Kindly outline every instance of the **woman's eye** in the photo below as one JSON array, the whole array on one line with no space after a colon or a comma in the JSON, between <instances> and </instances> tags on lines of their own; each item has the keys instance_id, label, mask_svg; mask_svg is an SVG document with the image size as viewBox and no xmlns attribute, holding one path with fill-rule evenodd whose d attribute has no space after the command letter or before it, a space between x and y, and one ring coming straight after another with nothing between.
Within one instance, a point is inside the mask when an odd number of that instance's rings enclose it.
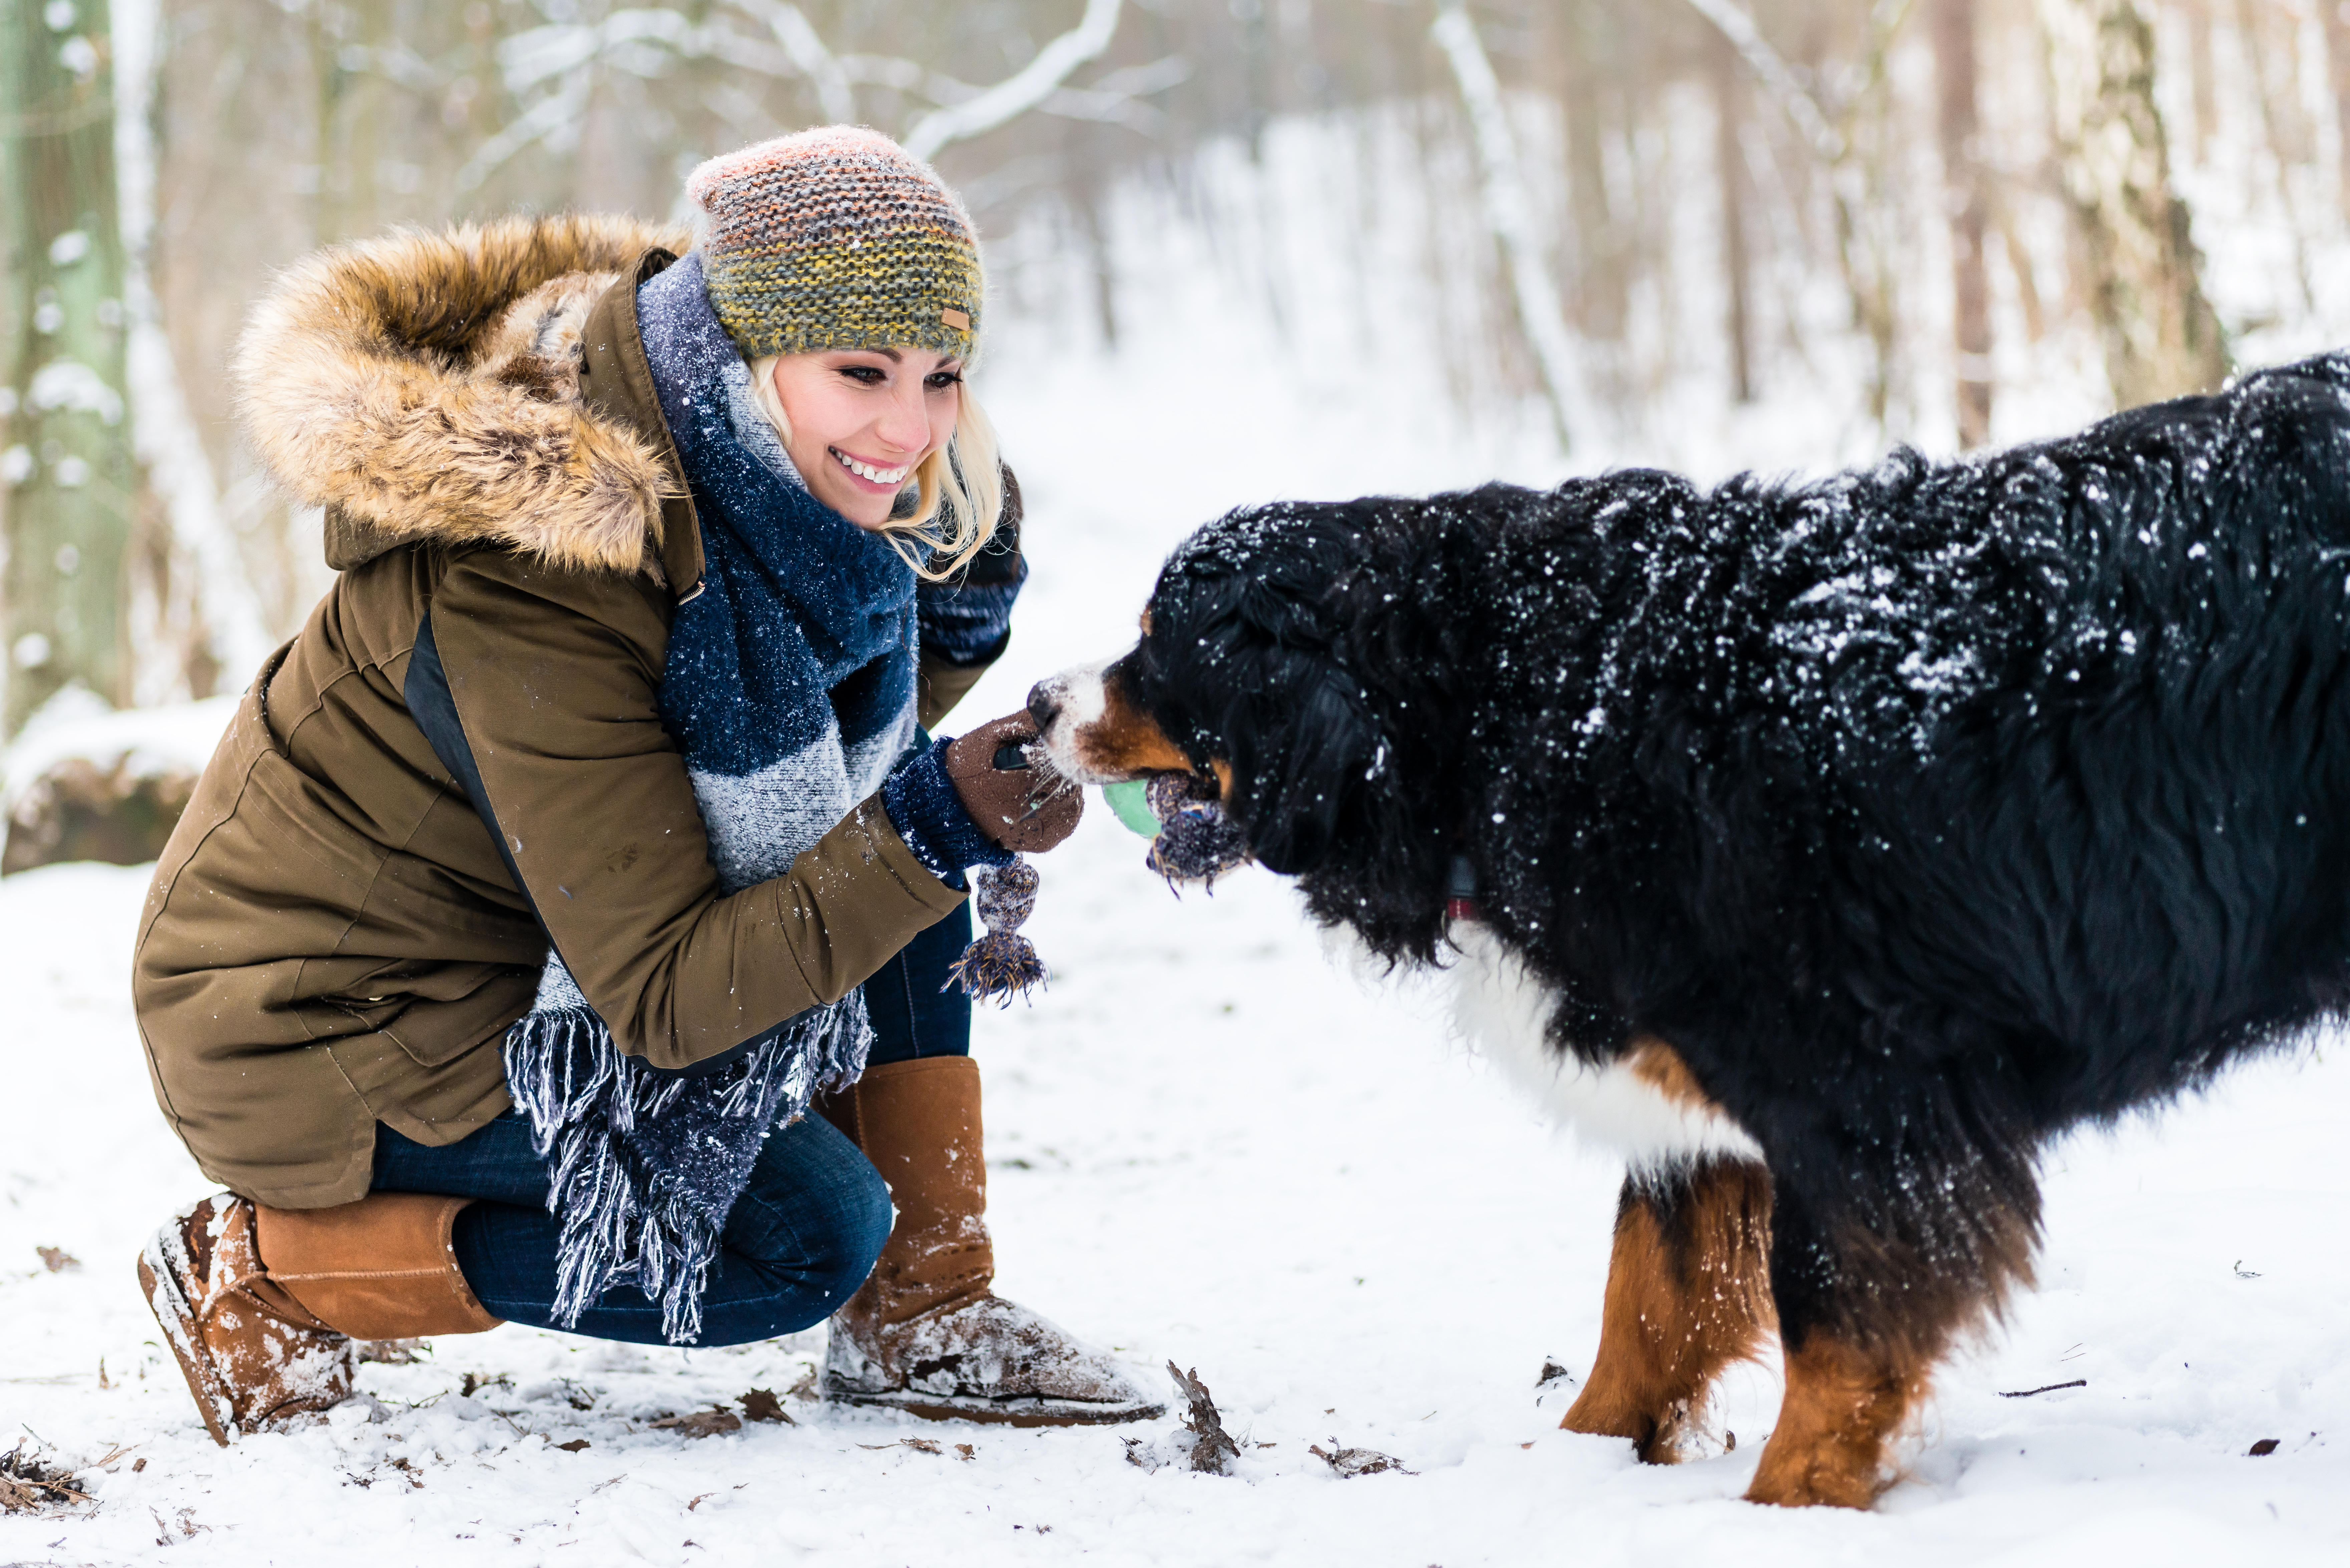
<instances>
[{"instance_id":1,"label":"woman's eye","mask_svg":"<svg viewBox=\"0 0 2350 1568\"><path fill-rule=\"evenodd\" d=\"M883 384L887 375L878 368L868 366L844 367L839 373L861 385L869 387Z\"/></svg>"},{"instance_id":2,"label":"woman's eye","mask_svg":"<svg viewBox=\"0 0 2350 1568\"><path fill-rule=\"evenodd\" d=\"M963 379L959 371L939 371L926 378L926 383L931 390L943 390L951 386L959 385Z\"/></svg>"}]
</instances>

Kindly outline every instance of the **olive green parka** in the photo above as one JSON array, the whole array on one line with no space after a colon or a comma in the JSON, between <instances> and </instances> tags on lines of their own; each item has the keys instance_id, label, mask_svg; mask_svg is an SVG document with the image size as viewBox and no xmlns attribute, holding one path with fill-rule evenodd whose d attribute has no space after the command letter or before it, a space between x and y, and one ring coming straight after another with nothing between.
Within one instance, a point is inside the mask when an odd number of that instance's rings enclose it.
<instances>
[{"instance_id":1,"label":"olive green parka","mask_svg":"<svg viewBox=\"0 0 2350 1568\"><path fill-rule=\"evenodd\" d=\"M138 929L133 996L158 1102L207 1176L255 1201L297 1210L347 1203L368 1191L377 1122L428 1145L454 1143L508 1107L499 1041L532 1002L551 935L622 1049L666 1069L703 1062L815 1003L839 999L965 897L924 869L869 798L777 877L722 897L686 770L654 707L673 608L700 590L700 532L637 334L634 286L669 263L684 236L624 219L565 217L397 236L322 253L289 272L255 313L235 365L246 431L280 483L324 513L334 587L252 683L159 864ZM428 614L449 689L507 845L502 853L402 699L419 628ZM921 659L920 719L932 725L985 668Z\"/></svg>"}]
</instances>

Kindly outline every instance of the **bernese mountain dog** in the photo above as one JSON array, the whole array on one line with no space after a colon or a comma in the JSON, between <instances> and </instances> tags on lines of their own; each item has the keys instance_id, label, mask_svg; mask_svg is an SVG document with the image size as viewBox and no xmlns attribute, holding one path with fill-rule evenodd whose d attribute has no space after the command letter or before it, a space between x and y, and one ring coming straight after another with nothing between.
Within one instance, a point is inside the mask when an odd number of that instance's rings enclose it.
<instances>
[{"instance_id":1,"label":"bernese mountain dog","mask_svg":"<svg viewBox=\"0 0 2350 1568\"><path fill-rule=\"evenodd\" d=\"M1265 867L1298 879L1311 911L1393 962L1455 968L1474 1031L1560 1112L1627 1155L1596 1363L1564 1426L1632 1439L1643 1459L1669 1462L1716 1375L1778 1332L1786 1393L1748 1497L1767 1503L1867 1506L1938 1358L2029 1278L2038 1234L2038 1152L2064 1130L2165 1100L2343 1012L2350 994L2350 353L2253 374L2225 392L2129 410L2074 436L1948 463L1902 451L1875 467L1803 483L1741 477L1707 491L1667 472L1617 471L1544 492L1496 484L1437 497L1249 506L1201 529L1165 565L1130 652L1042 682L1029 701L1055 766L1085 782L1191 774Z\"/></svg>"}]
</instances>

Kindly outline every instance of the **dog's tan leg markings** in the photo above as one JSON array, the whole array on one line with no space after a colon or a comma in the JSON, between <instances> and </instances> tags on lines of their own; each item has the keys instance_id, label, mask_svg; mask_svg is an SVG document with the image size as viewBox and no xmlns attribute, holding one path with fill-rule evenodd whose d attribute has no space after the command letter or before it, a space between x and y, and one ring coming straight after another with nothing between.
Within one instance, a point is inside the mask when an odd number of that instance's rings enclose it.
<instances>
[{"instance_id":1,"label":"dog's tan leg markings","mask_svg":"<svg viewBox=\"0 0 2350 1568\"><path fill-rule=\"evenodd\" d=\"M1646 1463L1675 1463L1680 1438L1702 1406L1711 1381L1729 1365L1753 1356L1773 1324L1768 1273L1771 1187L1763 1168L1747 1160L1711 1158L1691 1167L1628 1177L1622 1194L1604 1302L1601 1344L1585 1388L1561 1424L1567 1430L1629 1438ZM1684 1080L1689 1073L1677 1055L1659 1045Z\"/></svg>"},{"instance_id":2,"label":"dog's tan leg markings","mask_svg":"<svg viewBox=\"0 0 2350 1568\"><path fill-rule=\"evenodd\" d=\"M1920 1406L1936 1366L1957 1338L1996 1316L2011 1288L2031 1282L2034 1227L2027 1215L2002 1212L1978 1216L1985 1228L1974 1262L1963 1272L1915 1257L1887 1283L1846 1302L1842 1325L1820 1323L1785 1331L1785 1390L1778 1420L1746 1496L1752 1501L1788 1506L1868 1507L1892 1480L1886 1452L1892 1439ZM1884 1249L1881 1237L1846 1238L1835 1251L1844 1255Z\"/></svg>"},{"instance_id":3,"label":"dog's tan leg markings","mask_svg":"<svg viewBox=\"0 0 2350 1568\"><path fill-rule=\"evenodd\" d=\"M1785 1355L1785 1391L1777 1423L1746 1496L1751 1501L1785 1506L1827 1505L1866 1509L1883 1489L1886 1445L1913 1410L1927 1387L1931 1361L1890 1351L1868 1350L1816 1328Z\"/></svg>"}]
</instances>

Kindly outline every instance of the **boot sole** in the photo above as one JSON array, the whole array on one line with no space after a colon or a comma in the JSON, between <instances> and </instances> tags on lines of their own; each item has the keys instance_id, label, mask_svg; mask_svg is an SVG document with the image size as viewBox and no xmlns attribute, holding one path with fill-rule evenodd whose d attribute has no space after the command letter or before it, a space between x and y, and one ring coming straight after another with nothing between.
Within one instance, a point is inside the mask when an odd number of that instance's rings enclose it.
<instances>
[{"instance_id":1,"label":"boot sole","mask_svg":"<svg viewBox=\"0 0 2350 1568\"><path fill-rule=\"evenodd\" d=\"M1038 1396L995 1400L978 1397L936 1396L908 1392L861 1392L827 1386L822 1394L827 1403L863 1407L887 1408L924 1419L1026 1428L1107 1425L1155 1419L1167 1413L1164 1404L1132 1402L1117 1404L1044 1398Z\"/></svg>"},{"instance_id":2,"label":"boot sole","mask_svg":"<svg viewBox=\"0 0 2350 1568\"><path fill-rule=\"evenodd\" d=\"M203 1350L196 1334L196 1312L180 1283L179 1274L162 1252L159 1239L151 1240L140 1257L137 1271L141 1291L180 1366L209 1435L219 1447L229 1447L223 1417L234 1407L224 1381Z\"/></svg>"}]
</instances>

